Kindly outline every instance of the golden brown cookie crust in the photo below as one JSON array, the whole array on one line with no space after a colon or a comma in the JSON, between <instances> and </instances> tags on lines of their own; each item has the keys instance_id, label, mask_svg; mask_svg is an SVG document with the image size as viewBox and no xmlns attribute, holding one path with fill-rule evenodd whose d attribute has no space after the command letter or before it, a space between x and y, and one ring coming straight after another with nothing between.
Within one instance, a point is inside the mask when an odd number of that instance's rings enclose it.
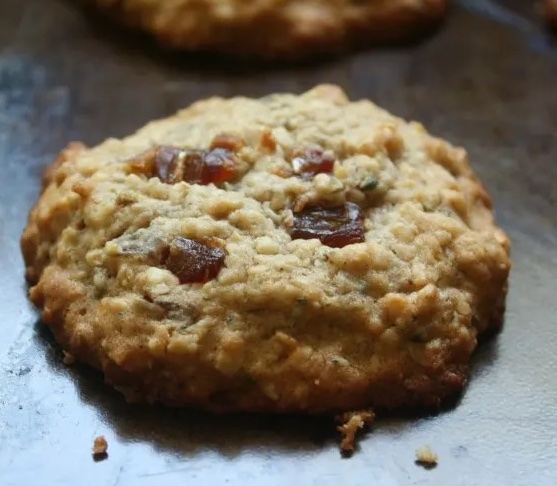
<instances>
[{"instance_id":1,"label":"golden brown cookie crust","mask_svg":"<svg viewBox=\"0 0 557 486\"><path fill-rule=\"evenodd\" d=\"M350 48L375 44L386 44L406 42L414 39L438 23L446 13L449 0L311 0L260 0L247 2L243 0L227 0L216 2L203 0L89 0L102 10L129 25L147 31L156 37L163 45L189 51L212 51L227 54L267 58L299 59L314 55L341 51Z\"/></svg>"},{"instance_id":2,"label":"golden brown cookie crust","mask_svg":"<svg viewBox=\"0 0 557 486\"><path fill-rule=\"evenodd\" d=\"M42 317L64 349L77 359L102 369L107 380L132 400L196 406L219 411L323 412L438 404L441 399L461 390L466 382L469 360L480 334L501 324L510 265L508 237L494 224L490 198L470 168L465 151L429 135L420 124L404 122L367 101L350 102L336 86L319 86L301 95L280 94L261 98L206 99L165 120L153 122L125 140L108 140L92 150L72 144L47 171L46 185L21 239L31 299L42 311ZM145 154L158 145L207 151L223 135L228 147L236 147L237 179L217 186L176 181L167 184L146 171ZM351 203L363 213L363 241L335 248L314 239L292 238L292 225L303 209L317 205L340 207ZM163 253L179 237L219 246L225 253L224 266L207 283L182 283ZM295 173L293 157L315 146L335 160L331 172L311 175Z\"/></svg>"}]
</instances>

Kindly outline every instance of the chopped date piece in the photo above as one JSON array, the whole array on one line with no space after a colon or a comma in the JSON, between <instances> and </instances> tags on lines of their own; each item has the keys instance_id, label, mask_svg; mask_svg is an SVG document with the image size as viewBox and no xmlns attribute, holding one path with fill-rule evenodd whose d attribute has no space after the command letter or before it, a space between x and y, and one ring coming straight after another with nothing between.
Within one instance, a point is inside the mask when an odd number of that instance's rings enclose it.
<instances>
[{"instance_id":1,"label":"chopped date piece","mask_svg":"<svg viewBox=\"0 0 557 486\"><path fill-rule=\"evenodd\" d=\"M245 142L241 138L234 135L226 134L222 134L215 137L212 142L210 148L212 150L218 148L225 149L233 152L237 152L245 146Z\"/></svg>"},{"instance_id":2,"label":"chopped date piece","mask_svg":"<svg viewBox=\"0 0 557 486\"><path fill-rule=\"evenodd\" d=\"M145 175L149 177L155 176L155 165L157 152L158 148L154 147L149 149L134 157L127 161L128 168L131 173Z\"/></svg>"},{"instance_id":3,"label":"chopped date piece","mask_svg":"<svg viewBox=\"0 0 557 486\"><path fill-rule=\"evenodd\" d=\"M308 148L306 149L297 149L293 152L291 162L295 173L304 177L312 177L317 174L322 173L331 173L333 170L335 159L331 154L325 152L319 148Z\"/></svg>"},{"instance_id":4,"label":"chopped date piece","mask_svg":"<svg viewBox=\"0 0 557 486\"><path fill-rule=\"evenodd\" d=\"M210 183L219 184L230 181L236 178L237 174L237 169L234 154L227 149L217 148L207 151L188 151L184 157L183 170L183 180L187 182L206 185Z\"/></svg>"},{"instance_id":5,"label":"chopped date piece","mask_svg":"<svg viewBox=\"0 0 557 486\"><path fill-rule=\"evenodd\" d=\"M155 175L165 183L169 184L173 184L181 181L180 175L180 158L184 151L176 147L168 146L161 146L156 150L155 157Z\"/></svg>"},{"instance_id":6,"label":"chopped date piece","mask_svg":"<svg viewBox=\"0 0 557 486\"><path fill-rule=\"evenodd\" d=\"M293 226L290 230L290 234L293 239L310 239L317 238L324 244L331 247L343 247L350 244L359 243L365 241L363 225L363 215L359 206L353 203L347 203L340 207L326 208L318 206L309 207L298 213L294 213L294 219Z\"/></svg>"},{"instance_id":7,"label":"chopped date piece","mask_svg":"<svg viewBox=\"0 0 557 486\"><path fill-rule=\"evenodd\" d=\"M178 277L181 284L192 283L204 283L216 277L224 265L226 253L222 248L212 247L187 238L178 237L174 239L168 250L168 254L164 261L165 267Z\"/></svg>"},{"instance_id":8,"label":"chopped date piece","mask_svg":"<svg viewBox=\"0 0 557 486\"><path fill-rule=\"evenodd\" d=\"M189 150L171 146L159 146L158 148L150 150L131 163L132 170L147 174L151 177L157 176L165 184L174 184L184 181L189 183L206 185L212 183L216 185L236 179L238 172L236 159L233 152L225 148L213 148L209 150Z\"/></svg>"}]
</instances>

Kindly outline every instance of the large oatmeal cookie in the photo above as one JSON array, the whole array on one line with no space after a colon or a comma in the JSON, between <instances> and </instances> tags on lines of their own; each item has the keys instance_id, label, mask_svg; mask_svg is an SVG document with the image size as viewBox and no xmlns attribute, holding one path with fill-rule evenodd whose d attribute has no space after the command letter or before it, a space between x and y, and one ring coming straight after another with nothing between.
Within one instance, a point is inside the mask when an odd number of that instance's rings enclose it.
<instances>
[{"instance_id":1,"label":"large oatmeal cookie","mask_svg":"<svg viewBox=\"0 0 557 486\"><path fill-rule=\"evenodd\" d=\"M378 43L396 43L413 39L440 21L446 13L448 0L211 0L87 0L124 23L144 30L154 35L163 45L191 51L210 51L268 58L303 58L309 55L339 51L347 48Z\"/></svg>"},{"instance_id":2,"label":"large oatmeal cookie","mask_svg":"<svg viewBox=\"0 0 557 486\"><path fill-rule=\"evenodd\" d=\"M465 151L429 135L420 124L403 122L368 101L352 102L335 86L320 86L301 95L280 94L258 99L241 98L204 100L170 118L152 123L127 139L107 141L92 149L72 144L46 172L43 193L32 212L22 240L32 301L41 309L43 319L67 353L102 370L107 380L131 400L157 401L228 411L325 412L348 409L432 405L463 387L478 335L501 324L509 269L509 240L493 221L490 198L470 168Z\"/></svg>"}]
</instances>

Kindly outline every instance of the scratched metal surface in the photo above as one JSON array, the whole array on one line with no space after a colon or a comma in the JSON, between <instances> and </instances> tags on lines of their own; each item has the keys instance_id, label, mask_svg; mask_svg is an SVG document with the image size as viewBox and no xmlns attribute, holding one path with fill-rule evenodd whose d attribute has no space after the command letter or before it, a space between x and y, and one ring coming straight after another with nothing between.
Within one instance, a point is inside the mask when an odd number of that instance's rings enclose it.
<instances>
[{"instance_id":1,"label":"scratched metal surface","mask_svg":"<svg viewBox=\"0 0 557 486\"><path fill-rule=\"evenodd\" d=\"M0 0L0 482L3 486L52 485L140 486L159 485L280 485L284 484L353 485L551 485L557 475L557 284L557 94L557 48L536 22L531 1L460 1L442 31L417 47L397 50L372 50L314 66L257 68L161 54L151 44L134 35L121 34L96 20L88 20L66 0ZM18 241L29 209L38 194L41 170L70 139L96 143L108 136L123 136L153 118L167 115L192 101L208 95L260 95L280 90L301 91L322 80L342 84L353 97L370 97L399 115L421 120L434 132L468 148L475 168L493 194L500 222L512 237L514 261L504 332L482 346L475 357L472 381L458 406L433 417L380 419L352 459L341 459L329 424L300 418L216 417L191 412L127 406L117 394L104 387L100 375L88 369L61 365L59 351L27 301ZM428 472L414 465L414 449L429 443L439 456L439 467ZM109 459L95 464L89 453L94 436L104 434L109 442Z\"/></svg>"}]
</instances>

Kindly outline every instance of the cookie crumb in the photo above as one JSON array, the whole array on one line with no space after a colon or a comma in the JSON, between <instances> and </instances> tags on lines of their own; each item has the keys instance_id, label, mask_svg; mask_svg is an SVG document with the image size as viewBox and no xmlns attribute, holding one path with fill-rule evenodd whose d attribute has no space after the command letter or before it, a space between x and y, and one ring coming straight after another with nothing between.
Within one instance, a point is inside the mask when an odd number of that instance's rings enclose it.
<instances>
[{"instance_id":1,"label":"cookie crumb","mask_svg":"<svg viewBox=\"0 0 557 486\"><path fill-rule=\"evenodd\" d=\"M336 428L342 436L340 447L343 454L350 455L355 451L355 440L357 432L372 423L375 417L375 415L372 410L362 410L360 411L346 412L336 417L337 422L342 424Z\"/></svg>"},{"instance_id":2,"label":"cookie crumb","mask_svg":"<svg viewBox=\"0 0 557 486\"><path fill-rule=\"evenodd\" d=\"M106 459L108 456L107 452L108 444L104 436L97 436L94 440L92 451L93 457L95 461L100 461Z\"/></svg>"},{"instance_id":3,"label":"cookie crumb","mask_svg":"<svg viewBox=\"0 0 557 486\"><path fill-rule=\"evenodd\" d=\"M415 463L420 466L424 467L426 469L431 469L436 467L438 463L438 456L433 452L429 446L425 446L416 450L416 459Z\"/></svg>"},{"instance_id":4,"label":"cookie crumb","mask_svg":"<svg viewBox=\"0 0 557 486\"><path fill-rule=\"evenodd\" d=\"M63 351L63 358L62 360L64 364L69 366L74 364L75 362L75 357L70 353L66 351Z\"/></svg>"}]
</instances>

